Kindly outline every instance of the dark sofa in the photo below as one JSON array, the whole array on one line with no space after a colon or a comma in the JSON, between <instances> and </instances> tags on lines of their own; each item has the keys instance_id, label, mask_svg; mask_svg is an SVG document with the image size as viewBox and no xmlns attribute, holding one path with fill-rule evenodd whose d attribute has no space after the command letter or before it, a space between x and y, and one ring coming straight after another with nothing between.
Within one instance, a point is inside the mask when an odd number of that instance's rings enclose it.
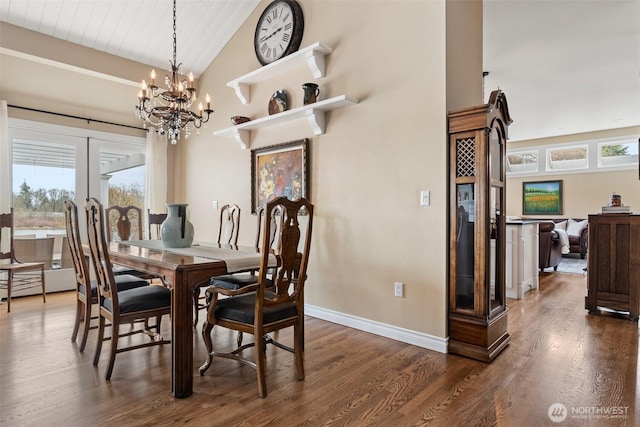
<instances>
[{"instance_id":1,"label":"dark sofa","mask_svg":"<svg viewBox=\"0 0 640 427\"><path fill-rule=\"evenodd\" d=\"M556 224L552 221L544 221L539 223L539 268L542 272L546 268L553 268L556 272L562 257L561 250L561 245L558 233L554 229Z\"/></svg>"},{"instance_id":2,"label":"dark sofa","mask_svg":"<svg viewBox=\"0 0 640 427\"><path fill-rule=\"evenodd\" d=\"M589 235L588 222L587 225L581 230L580 235L573 235L568 233L569 242L570 246L570 253L576 253L580 254L581 259L584 259L586 255L588 247L588 237ZM557 218L551 220L555 223L558 223L567 220L566 218ZM577 222L582 221L585 219L571 219Z\"/></svg>"}]
</instances>

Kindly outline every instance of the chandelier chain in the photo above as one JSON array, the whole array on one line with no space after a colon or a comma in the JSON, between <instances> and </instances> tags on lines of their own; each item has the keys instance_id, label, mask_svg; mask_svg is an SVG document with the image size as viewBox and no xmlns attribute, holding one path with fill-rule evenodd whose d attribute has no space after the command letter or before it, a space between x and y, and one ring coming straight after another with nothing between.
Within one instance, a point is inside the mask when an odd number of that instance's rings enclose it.
<instances>
[{"instance_id":1,"label":"chandelier chain","mask_svg":"<svg viewBox=\"0 0 640 427\"><path fill-rule=\"evenodd\" d=\"M173 3L173 65L177 64L177 46L176 27L177 29L176 22L176 1L178 0L174 0Z\"/></svg>"}]
</instances>

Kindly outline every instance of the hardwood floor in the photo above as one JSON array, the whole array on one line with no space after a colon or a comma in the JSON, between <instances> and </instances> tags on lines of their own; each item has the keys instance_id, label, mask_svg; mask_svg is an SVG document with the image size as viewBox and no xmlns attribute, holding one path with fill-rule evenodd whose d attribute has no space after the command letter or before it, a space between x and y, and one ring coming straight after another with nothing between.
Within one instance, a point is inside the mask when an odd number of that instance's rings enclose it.
<instances>
[{"instance_id":1,"label":"hardwood floor","mask_svg":"<svg viewBox=\"0 0 640 427\"><path fill-rule=\"evenodd\" d=\"M196 372L206 353L197 329L195 342L194 394L188 399L173 399L169 392L170 347L162 346L118 354L110 383L104 380L108 344L96 369L91 365L97 331L92 331L84 354L79 353L77 344L70 342L74 311L73 293L52 294L44 305L38 296L12 300L12 312L7 315L5 304L0 305L0 426L87 426L110 425L161 426L177 424L200 426L325 426L334 425L373 426L411 426L422 425L449 426L635 426L640 420L638 365L638 324L618 318L588 315L584 307L586 278L577 274L542 273L539 291L528 292L522 301L509 300L509 327L512 343L490 364L431 351L309 317L306 321L305 381L296 381L293 355L269 346L267 356L268 398L258 399L255 372L230 360L217 359L203 378ZM547 414L551 404L562 403L569 413L565 421L555 424ZM217 345L233 345L235 335L218 331L213 334ZM169 321L165 320L162 331L168 333ZM290 335L280 335L284 342L290 341Z\"/></svg>"}]
</instances>

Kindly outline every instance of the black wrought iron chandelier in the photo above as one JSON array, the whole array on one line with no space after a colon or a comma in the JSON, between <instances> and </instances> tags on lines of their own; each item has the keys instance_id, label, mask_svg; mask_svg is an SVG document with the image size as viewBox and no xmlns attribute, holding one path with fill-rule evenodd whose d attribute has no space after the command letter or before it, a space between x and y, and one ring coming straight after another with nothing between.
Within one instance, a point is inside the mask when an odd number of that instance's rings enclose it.
<instances>
[{"instance_id":1,"label":"black wrought iron chandelier","mask_svg":"<svg viewBox=\"0 0 640 427\"><path fill-rule=\"evenodd\" d=\"M162 91L155 83L155 69L151 73L151 82L148 86L144 79L138 97L138 104L136 108L136 114L144 123L145 128L150 125L156 128L156 132L161 135L166 135L173 145L177 144L183 129L185 134L185 139L189 138L193 129L197 130L208 121L214 111L210 107L210 98L208 93L206 97L206 109L200 101L198 113L191 111L191 106L197 98L193 75L191 72L188 78L180 81L179 71L181 64L177 64L176 21L176 0L173 0L173 61L170 61L172 73L165 76L165 83L168 89Z\"/></svg>"}]
</instances>

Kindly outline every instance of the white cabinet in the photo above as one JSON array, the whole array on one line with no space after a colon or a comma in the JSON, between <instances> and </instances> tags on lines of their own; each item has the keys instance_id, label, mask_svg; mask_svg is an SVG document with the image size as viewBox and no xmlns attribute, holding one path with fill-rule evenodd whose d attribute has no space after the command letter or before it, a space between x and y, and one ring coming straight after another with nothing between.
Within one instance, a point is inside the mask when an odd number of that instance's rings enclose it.
<instances>
[{"instance_id":1,"label":"white cabinet","mask_svg":"<svg viewBox=\"0 0 640 427\"><path fill-rule=\"evenodd\" d=\"M238 142L242 149L246 149L250 144L251 132L258 129L272 126L298 119L305 118L312 134L317 136L325 133L325 112L356 104L358 101L345 95L340 95L325 100L257 119L234 126L214 131L212 135L217 136L232 138ZM298 68L302 69L308 68L315 79L325 77L325 55L331 53L332 49L317 42L281 59L228 82L227 86L233 88L242 105L250 103L252 85L258 84L276 76L283 72Z\"/></svg>"},{"instance_id":2,"label":"white cabinet","mask_svg":"<svg viewBox=\"0 0 640 427\"><path fill-rule=\"evenodd\" d=\"M507 297L517 299L523 298L524 294L530 290L538 288L538 265L539 247L538 222L534 221L524 221L520 222L508 222L506 228L506 289Z\"/></svg>"}]
</instances>

